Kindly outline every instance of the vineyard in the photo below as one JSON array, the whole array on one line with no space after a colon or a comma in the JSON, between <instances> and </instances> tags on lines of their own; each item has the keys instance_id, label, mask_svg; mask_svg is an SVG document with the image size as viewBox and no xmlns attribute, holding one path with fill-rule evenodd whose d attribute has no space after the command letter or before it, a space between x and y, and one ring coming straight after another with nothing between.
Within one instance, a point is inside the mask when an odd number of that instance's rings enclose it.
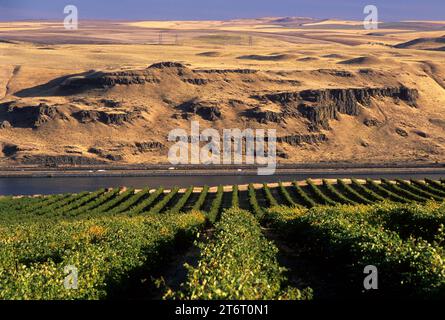
<instances>
[{"instance_id":1,"label":"vineyard","mask_svg":"<svg viewBox=\"0 0 445 320\"><path fill-rule=\"evenodd\" d=\"M29 197L1 197L0 202L0 299L269 299L300 300L341 298L368 299L404 298L445 299L445 181L423 180L419 181L349 180L327 180L226 187L135 189L119 188L103 189L92 192ZM379 286L377 290L363 290L364 268L370 265L377 267ZM76 287L67 287L67 265L76 269Z\"/></svg>"}]
</instances>

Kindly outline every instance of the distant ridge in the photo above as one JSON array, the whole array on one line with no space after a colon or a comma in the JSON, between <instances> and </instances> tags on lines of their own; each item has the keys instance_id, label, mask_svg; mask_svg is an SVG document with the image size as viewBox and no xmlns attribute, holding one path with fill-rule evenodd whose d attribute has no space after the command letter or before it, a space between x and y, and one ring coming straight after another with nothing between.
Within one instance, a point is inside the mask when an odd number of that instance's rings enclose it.
<instances>
[{"instance_id":1,"label":"distant ridge","mask_svg":"<svg viewBox=\"0 0 445 320\"><path fill-rule=\"evenodd\" d=\"M396 48L403 49L412 49L433 50L443 50L443 45L445 45L445 35L444 35L440 37L430 38L419 38L395 45L394 47Z\"/></svg>"}]
</instances>

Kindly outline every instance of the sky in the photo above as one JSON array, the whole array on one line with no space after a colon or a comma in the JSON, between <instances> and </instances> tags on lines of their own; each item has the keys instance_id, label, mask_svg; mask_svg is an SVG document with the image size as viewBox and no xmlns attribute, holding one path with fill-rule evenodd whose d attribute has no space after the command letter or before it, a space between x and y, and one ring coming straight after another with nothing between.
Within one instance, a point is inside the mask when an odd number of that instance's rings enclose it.
<instances>
[{"instance_id":1,"label":"sky","mask_svg":"<svg viewBox=\"0 0 445 320\"><path fill-rule=\"evenodd\" d=\"M321 18L354 19L362 20L364 16L363 10L366 5L377 5L381 21L420 20L445 20L445 0L313 0L121 0L117 1L113 0L0 0L0 20L6 21L32 19L64 19L63 8L67 5L76 5L79 12L79 19L146 20L225 20L239 18L252 18L270 16L291 16Z\"/></svg>"}]
</instances>

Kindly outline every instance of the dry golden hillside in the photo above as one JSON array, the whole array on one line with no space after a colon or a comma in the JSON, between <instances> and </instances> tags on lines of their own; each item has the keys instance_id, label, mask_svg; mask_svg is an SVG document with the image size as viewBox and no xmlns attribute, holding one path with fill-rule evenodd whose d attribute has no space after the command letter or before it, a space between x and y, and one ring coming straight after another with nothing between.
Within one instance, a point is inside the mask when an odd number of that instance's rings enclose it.
<instances>
[{"instance_id":1,"label":"dry golden hillside","mask_svg":"<svg viewBox=\"0 0 445 320\"><path fill-rule=\"evenodd\" d=\"M265 18L233 21L82 22L78 31L65 31L59 22L28 22L0 23L0 154L2 164L77 164L166 163L169 144L167 134L174 128L189 128L192 120L198 120L203 128L277 128L279 160L284 163L335 161L363 162L443 161L445 153L445 56L444 50L445 22L428 22L410 21L380 25L379 30L365 30L360 22L298 18Z\"/></svg>"}]
</instances>

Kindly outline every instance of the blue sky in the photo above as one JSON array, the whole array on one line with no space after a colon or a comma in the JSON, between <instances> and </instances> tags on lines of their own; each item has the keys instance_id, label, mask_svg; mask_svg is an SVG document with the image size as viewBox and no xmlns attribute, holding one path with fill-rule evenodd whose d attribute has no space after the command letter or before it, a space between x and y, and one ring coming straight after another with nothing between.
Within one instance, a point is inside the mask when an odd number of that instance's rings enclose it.
<instances>
[{"instance_id":1,"label":"blue sky","mask_svg":"<svg viewBox=\"0 0 445 320\"><path fill-rule=\"evenodd\" d=\"M306 0L122 0L118 1L108 0L0 0L0 20L37 19L58 19L63 18L63 9L65 5L72 4L78 6L80 18L89 19L158 20L192 20L245 18L269 16L305 16L319 18L329 18L362 19L364 5L373 4L379 8L381 21L394 21L408 19L420 19L445 20L445 0Z\"/></svg>"}]
</instances>

